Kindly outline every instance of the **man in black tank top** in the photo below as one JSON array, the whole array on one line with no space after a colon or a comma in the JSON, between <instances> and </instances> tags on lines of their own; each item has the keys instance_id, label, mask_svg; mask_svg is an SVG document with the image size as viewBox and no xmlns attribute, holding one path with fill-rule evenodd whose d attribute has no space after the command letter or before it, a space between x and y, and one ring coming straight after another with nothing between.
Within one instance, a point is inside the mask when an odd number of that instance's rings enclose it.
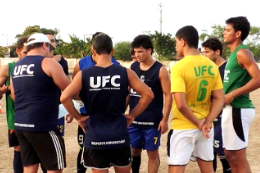
<instances>
[{"instance_id":1,"label":"man in black tank top","mask_svg":"<svg viewBox=\"0 0 260 173\"><path fill-rule=\"evenodd\" d=\"M28 38L27 43L27 56L15 64L12 74L11 91L12 98L15 99L15 132L18 138L20 145L23 165L25 172L37 172L39 163L42 163L47 170L51 170L56 173L60 173L66 167L65 152L65 145L63 139L57 131L58 105L59 105L58 98L58 90L64 90L70 82L57 61L49 57L53 48L45 34L35 33Z\"/></svg>"},{"instance_id":2,"label":"man in black tank top","mask_svg":"<svg viewBox=\"0 0 260 173\"><path fill-rule=\"evenodd\" d=\"M223 169L223 173L227 173L232 171L226 159L224 152L222 136L221 119L221 117L222 111L214 121L214 153L213 168L216 173L217 167L217 156L218 156L222 164ZM212 60L219 68L219 70L222 80L223 81L226 62L221 56L222 56L222 43L216 38L209 38L204 42L202 43L203 51L204 56L205 56Z\"/></svg>"},{"instance_id":3,"label":"man in black tank top","mask_svg":"<svg viewBox=\"0 0 260 173\"><path fill-rule=\"evenodd\" d=\"M112 39L107 35L102 33L93 38L91 49L92 53L92 57L96 63L96 65L85 69L77 73L72 82L62 94L61 101L72 117L73 116L84 131L88 131L85 135L84 147L82 156L84 166L89 167L96 171L101 169L106 171L112 165L117 173L130 172L131 157L130 142L127 127L133 120L137 116L149 105L153 97L153 93L135 74L132 70L116 65L111 62L111 57L113 53L112 45ZM133 110L129 114L125 114L126 99L128 95L128 87L133 88L140 93L141 97L139 102ZM85 106L88 116L83 116L78 112L76 110L72 102L72 98L79 95Z\"/></svg>"},{"instance_id":4,"label":"man in black tank top","mask_svg":"<svg viewBox=\"0 0 260 173\"><path fill-rule=\"evenodd\" d=\"M135 54L135 62L131 66L131 68L144 83L152 90L154 94L154 98L145 111L138 116L133 122L129 129L129 134L131 142L132 152L133 157L132 170L133 173L138 173L139 171L141 160L141 153L143 149L147 150L148 158L148 173L158 172L159 166L159 153L158 149L160 145L160 140L161 134L164 134L168 129L168 119L171 108L172 102L171 88L169 75L165 67L160 63L152 58L153 49L153 45L151 40L149 36L145 35L140 35L135 38L131 44L133 50ZM140 97L138 92L131 88L129 100L130 112L138 102Z\"/></svg>"}]
</instances>

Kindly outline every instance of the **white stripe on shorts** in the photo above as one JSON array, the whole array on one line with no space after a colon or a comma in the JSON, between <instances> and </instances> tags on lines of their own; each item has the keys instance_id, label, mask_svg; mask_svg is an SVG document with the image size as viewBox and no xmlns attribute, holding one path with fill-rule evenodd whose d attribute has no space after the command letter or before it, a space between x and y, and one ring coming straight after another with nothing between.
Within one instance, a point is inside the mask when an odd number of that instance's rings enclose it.
<instances>
[{"instance_id":1,"label":"white stripe on shorts","mask_svg":"<svg viewBox=\"0 0 260 173\"><path fill-rule=\"evenodd\" d=\"M50 135L52 138L56 152L57 156L58 165L58 169L63 169L65 167L64 162L63 152L58 138L55 132L53 131L48 132L50 133Z\"/></svg>"}]
</instances>

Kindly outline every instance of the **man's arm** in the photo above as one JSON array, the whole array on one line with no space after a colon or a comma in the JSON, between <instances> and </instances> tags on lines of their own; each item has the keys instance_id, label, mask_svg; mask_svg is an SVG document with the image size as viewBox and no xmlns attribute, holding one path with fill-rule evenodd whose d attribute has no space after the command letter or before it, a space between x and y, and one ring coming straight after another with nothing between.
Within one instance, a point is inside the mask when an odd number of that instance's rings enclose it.
<instances>
[{"instance_id":1,"label":"man's arm","mask_svg":"<svg viewBox=\"0 0 260 173\"><path fill-rule=\"evenodd\" d=\"M251 52L250 51L245 49L242 49L237 52L237 59L239 64L242 68L246 69L249 74L252 78L248 83L241 87L225 95L225 103L226 105L230 104L233 100L235 98L241 95L248 93L257 89L260 87L260 71L258 65L257 65Z\"/></svg>"},{"instance_id":2,"label":"man's arm","mask_svg":"<svg viewBox=\"0 0 260 173\"><path fill-rule=\"evenodd\" d=\"M8 91L8 87L7 89L8 86L4 86L5 82L7 81L9 68L8 69L8 65L4 65L4 67L3 65L0 71L0 98L2 98L2 95Z\"/></svg>"},{"instance_id":3,"label":"man's arm","mask_svg":"<svg viewBox=\"0 0 260 173\"><path fill-rule=\"evenodd\" d=\"M201 128L205 120L201 120L196 117L193 113L189 106L187 105L186 100L186 94L182 92L175 92L173 93L176 104L178 109L181 113L181 114L195 125L201 130Z\"/></svg>"},{"instance_id":4,"label":"man's arm","mask_svg":"<svg viewBox=\"0 0 260 173\"><path fill-rule=\"evenodd\" d=\"M44 60L42 62L42 68L45 73L52 78L54 82L62 91L70 84L70 80L68 78L65 74L60 64L55 60L51 58L44 58Z\"/></svg>"},{"instance_id":5,"label":"man's arm","mask_svg":"<svg viewBox=\"0 0 260 173\"><path fill-rule=\"evenodd\" d=\"M79 62L77 62L74 68L74 69L72 76L72 80L80 70L79 66Z\"/></svg>"},{"instance_id":6,"label":"man's arm","mask_svg":"<svg viewBox=\"0 0 260 173\"><path fill-rule=\"evenodd\" d=\"M163 65L160 70L159 75L161 85L164 96L164 105L163 118L160 123L158 129L159 130L160 130L162 134L166 132L168 129L168 120L172 104L171 84L169 76L167 69L166 69Z\"/></svg>"},{"instance_id":7,"label":"man's arm","mask_svg":"<svg viewBox=\"0 0 260 173\"><path fill-rule=\"evenodd\" d=\"M82 87L82 74L80 71L75 77L71 83L63 92L60 99L61 102L64 106L68 112L70 116L71 116L76 119L79 125L83 130L84 132L85 130L85 123L88 117L89 116L82 116L76 109L73 104L72 99L76 97L79 93Z\"/></svg>"},{"instance_id":8,"label":"man's arm","mask_svg":"<svg viewBox=\"0 0 260 173\"><path fill-rule=\"evenodd\" d=\"M207 138L211 137L208 134L210 131L212 123L217 117L221 111L223 107L224 103L224 93L223 89L220 89L212 91L212 95L211 93L212 99L210 111L206 119L205 118L205 122L202 127L202 131L205 137Z\"/></svg>"},{"instance_id":9,"label":"man's arm","mask_svg":"<svg viewBox=\"0 0 260 173\"><path fill-rule=\"evenodd\" d=\"M127 115L125 115L127 119L135 118L136 117L142 113L145 110L152 100L154 96L152 91L146 84L141 81L135 73L131 69L127 69L127 73L130 87L134 89L134 90L140 94L141 98L140 98L138 103L132 111Z\"/></svg>"}]
</instances>

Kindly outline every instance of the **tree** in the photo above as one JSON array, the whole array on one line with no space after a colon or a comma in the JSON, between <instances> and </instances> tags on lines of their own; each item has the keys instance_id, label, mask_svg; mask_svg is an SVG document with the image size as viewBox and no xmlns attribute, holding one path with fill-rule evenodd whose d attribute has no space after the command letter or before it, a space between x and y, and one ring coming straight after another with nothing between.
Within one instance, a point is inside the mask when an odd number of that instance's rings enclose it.
<instances>
[{"instance_id":1,"label":"tree","mask_svg":"<svg viewBox=\"0 0 260 173\"><path fill-rule=\"evenodd\" d=\"M8 48L5 47L1 47L0 45L0 57L5 57L8 53Z\"/></svg>"},{"instance_id":2,"label":"tree","mask_svg":"<svg viewBox=\"0 0 260 173\"><path fill-rule=\"evenodd\" d=\"M38 33L51 34L55 36L58 35L59 31L57 28L53 29L51 29L41 28L40 26L36 25L32 26L30 26L26 27L26 28L22 34L17 34L16 37L18 39L24 36L29 36L33 34L34 33Z\"/></svg>"},{"instance_id":3,"label":"tree","mask_svg":"<svg viewBox=\"0 0 260 173\"><path fill-rule=\"evenodd\" d=\"M124 42L119 42L115 44L114 49L115 49L114 53L114 57L118 60L127 61L131 61L132 59L130 53L131 46L130 42L126 41L122 41Z\"/></svg>"},{"instance_id":4,"label":"tree","mask_svg":"<svg viewBox=\"0 0 260 173\"><path fill-rule=\"evenodd\" d=\"M218 39L223 43L224 43L223 38L223 32L225 27L220 25L215 25L215 24L211 26L212 30L212 33L210 34L209 35L207 30L202 30L202 34L198 37L201 39L199 40L203 42L205 41L209 38L212 37L214 37ZM222 57L226 59L230 55L230 51L227 45L225 44L223 44Z\"/></svg>"},{"instance_id":5,"label":"tree","mask_svg":"<svg viewBox=\"0 0 260 173\"><path fill-rule=\"evenodd\" d=\"M260 46L259 42L260 36L260 27L252 26L251 27L250 32L248 36L244 42L245 45L247 45L254 55L255 60L259 60L260 58ZM211 34L210 33L209 35L207 30L202 30L202 34L200 36L200 40L203 41L204 41L210 37L215 37L217 38L223 43L223 32L225 27L220 25L214 25L211 27L213 30ZM225 58L226 58L230 55L230 51L227 45L223 44L223 50L222 56Z\"/></svg>"},{"instance_id":6,"label":"tree","mask_svg":"<svg viewBox=\"0 0 260 173\"><path fill-rule=\"evenodd\" d=\"M54 53L63 55L67 57L68 58L81 58L87 55L91 54L90 45L91 39L89 38L87 38L87 42L84 41L80 39L74 35L73 36L69 35L71 40L71 43L67 43L62 41L59 43L61 45L56 48Z\"/></svg>"},{"instance_id":7,"label":"tree","mask_svg":"<svg viewBox=\"0 0 260 173\"><path fill-rule=\"evenodd\" d=\"M176 54L175 45L176 45L174 39L173 39L171 34L170 33L166 34L162 34L157 31L156 30L154 34L149 33L149 35L151 38L153 43L154 49L157 55L159 60L173 60L173 56Z\"/></svg>"},{"instance_id":8,"label":"tree","mask_svg":"<svg viewBox=\"0 0 260 173\"><path fill-rule=\"evenodd\" d=\"M33 34L34 33L38 33L51 34L55 36L57 36L59 32L59 30L57 28L53 29L42 28L38 25L33 25L35 26L30 26L26 27L24 31L22 32L24 33L18 34L17 33L16 38L19 39L25 36L29 36ZM10 49L10 57L17 57L17 55L15 51L17 47L17 46L15 43ZM59 38L58 42L59 41L63 41Z\"/></svg>"}]
</instances>

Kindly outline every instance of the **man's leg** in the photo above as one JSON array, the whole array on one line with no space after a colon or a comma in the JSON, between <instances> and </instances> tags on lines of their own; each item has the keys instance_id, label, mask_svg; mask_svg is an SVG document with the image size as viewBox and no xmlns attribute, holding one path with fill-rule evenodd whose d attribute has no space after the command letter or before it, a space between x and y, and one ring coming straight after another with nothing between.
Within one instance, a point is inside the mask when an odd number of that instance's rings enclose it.
<instances>
[{"instance_id":1,"label":"man's leg","mask_svg":"<svg viewBox=\"0 0 260 173\"><path fill-rule=\"evenodd\" d=\"M214 156L213 165L213 169L215 173L217 169L217 153L214 152Z\"/></svg>"},{"instance_id":2,"label":"man's leg","mask_svg":"<svg viewBox=\"0 0 260 173\"><path fill-rule=\"evenodd\" d=\"M141 162L141 155L142 149L135 149L133 148L131 149L132 153L132 159L133 157L132 163L132 167L131 165L132 169L132 173L139 173Z\"/></svg>"},{"instance_id":3,"label":"man's leg","mask_svg":"<svg viewBox=\"0 0 260 173\"><path fill-rule=\"evenodd\" d=\"M199 166L201 173L214 173L212 161L206 161L202 160L199 158L197 158L197 162Z\"/></svg>"},{"instance_id":4,"label":"man's leg","mask_svg":"<svg viewBox=\"0 0 260 173\"><path fill-rule=\"evenodd\" d=\"M232 172L239 173L251 173L251 170L248 162L246 156L246 148L241 150L235 151L231 151L225 150L225 154L228 161L230 165L231 169Z\"/></svg>"},{"instance_id":5,"label":"man's leg","mask_svg":"<svg viewBox=\"0 0 260 173\"><path fill-rule=\"evenodd\" d=\"M148 173L157 173L159 169L160 162L159 157L159 150L157 149L158 150L151 151L147 151L148 157Z\"/></svg>"},{"instance_id":6,"label":"man's leg","mask_svg":"<svg viewBox=\"0 0 260 173\"><path fill-rule=\"evenodd\" d=\"M33 164L35 165L25 166L24 167L24 173L37 173L39 164Z\"/></svg>"},{"instance_id":7,"label":"man's leg","mask_svg":"<svg viewBox=\"0 0 260 173\"><path fill-rule=\"evenodd\" d=\"M169 173L184 173L186 166L177 166L169 165L168 172Z\"/></svg>"},{"instance_id":8,"label":"man's leg","mask_svg":"<svg viewBox=\"0 0 260 173\"><path fill-rule=\"evenodd\" d=\"M23 167L21 157L20 147L19 146L15 146L14 149L14 154L13 163L13 167L14 173L23 173Z\"/></svg>"},{"instance_id":9,"label":"man's leg","mask_svg":"<svg viewBox=\"0 0 260 173\"><path fill-rule=\"evenodd\" d=\"M222 164L223 172L224 173L231 173L231 169L229 164L227 160L225 155L223 154L224 155L219 155L219 158Z\"/></svg>"},{"instance_id":10,"label":"man's leg","mask_svg":"<svg viewBox=\"0 0 260 173\"><path fill-rule=\"evenodd\" d=\"M130 164L129 166L123 167L117 167L115 166L114 168L116 173L130 173L131 168Z\"/></svg>"}]
</instances>

